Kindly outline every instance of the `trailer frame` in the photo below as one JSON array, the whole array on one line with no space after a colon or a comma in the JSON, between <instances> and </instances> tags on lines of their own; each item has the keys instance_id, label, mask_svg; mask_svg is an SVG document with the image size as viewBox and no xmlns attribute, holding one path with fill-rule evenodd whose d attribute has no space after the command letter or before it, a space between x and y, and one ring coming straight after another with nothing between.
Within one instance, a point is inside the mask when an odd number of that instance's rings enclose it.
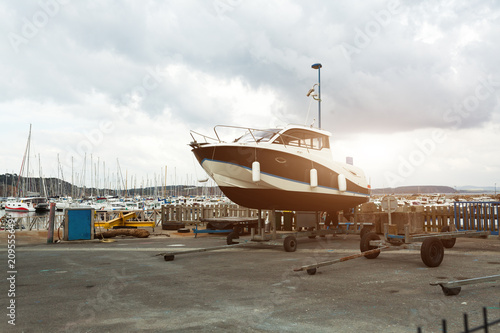
<instances>
[{"instance_id":1,"label":"trailer frame","mask_svg":"<svg viewBox=\"0 0 500 333\"><path fill-rule=\"evenodd\" d=\"M207 248L173 252L164 252L156 254L156 256L163 256L166 262L175 260L175 255L213 251L237 247L242 247L257 243L262 243L277 240L283 240L283 247L286 252L294 252L297 248L297 238L306 237L312 239L318 236L323 237L328 235L345 234L351 232L350 227L359 228L361 235L368 233L374 225L370 222L365 222L357 223L352 221L338 223L341 228L319 229L320 221L320 214L316 211L316 230L313 229L304 231L283 231L277 232L275 215L275 210L272 210L271 218L272 232L266 232L265 223L262 218L262 210L258 209L258 218L252 217L230 217L208 218L201 219L200 222L205 222L231 224L233 229L213 230L200 230L196 229L195 236L199 233L216 233L229 232L226 238L226 245ZM247 226L250 230L250 239L239 239L241 229ZM358 230L352 230L355 234ZM280 244L268 244L273 246Z\"/></svg>"},{"instance_id":2,"label":"trailer frame","mask_svg":"<svg viewBox=\"0 0 500 333\"><path fill-rule=\"evenodd\" d=\"M421 258L425 265L429 267L436 267L440 265L444 257L444 248L452 248L455 244L456 238L472 238L485 237L491 234L489 231L473 231L469 230L465 231L446 231L455 227L449 226L440 233L410 234L410 226L405 224L405 235L389 234L389 225L385 223L384 228L383 240L378 234L370 232L361 237L360 246L361 253L341 258L295 268L294 271L305 271L310 275L316 274L318 268L335 264L349 260L364 257L368 259L376 259L382 251L390 251L406 249L420 249Z\"/></svg>"}]
</instances>

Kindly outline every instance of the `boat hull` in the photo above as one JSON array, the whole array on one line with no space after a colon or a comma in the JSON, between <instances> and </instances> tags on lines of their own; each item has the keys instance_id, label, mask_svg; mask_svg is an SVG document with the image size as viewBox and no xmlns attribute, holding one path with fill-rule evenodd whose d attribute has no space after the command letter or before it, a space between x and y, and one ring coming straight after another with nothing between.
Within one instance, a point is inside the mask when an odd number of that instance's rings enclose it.
<instances>
[{"instance_id":1,"label":"boat hull","mask_svg":"<svg viewBox=\"0 0 500 333\"><path fill-rule=\"evenodd\" d=\"M50 204L48 203L40 203L36 205L35 210L37 212L45 212L50 211Z\"/></svg>"},{"instance_id":2,"label":"boat hull","mask_svg":"<svg viewBox=\"0 0 500 333\"><path fill-rule=\"evenodd\" d=\"M334 212L342 210L348 210L368 201L366 198L341 195L318 193L290 191L275 189L247 189L243 188L222 186L220 188L226 196L236 203L245 207L259 209L293 210L296 211L329 211Z\"/></svg>"},{"instance_id":3,"label":"boat hull","mask_svg":"<svg viewBox=\"0 0 500 333\"><path fill-rule=\"evenodd\" d=\"M16 206L6 205L5 208L6 211L19 212L34 212L35 210L34 208L26 205L18 205Z\"/></svg>"},{"instance_id":4,"label":"boat hull","mask_svg":"<svg viewBox=\"0 0 500 333\"><path fill-rule=\"evenodd\" d=\"M346 191L339 190L338 174L345 171L340 164L329 166L299 155L282 150L255 147L211 145L195 147L193 152L205 171L213 178L225 195L235 203L249 208L306 211L332 211L347 210L365 202L369 201L369 189L362 184L348 179ZM254 182L252 178L252 161L259 161L260 165L259 182ZM313 167L318 172L318 186L311 186L310 172Z\"/></svg>"}]
</instances>

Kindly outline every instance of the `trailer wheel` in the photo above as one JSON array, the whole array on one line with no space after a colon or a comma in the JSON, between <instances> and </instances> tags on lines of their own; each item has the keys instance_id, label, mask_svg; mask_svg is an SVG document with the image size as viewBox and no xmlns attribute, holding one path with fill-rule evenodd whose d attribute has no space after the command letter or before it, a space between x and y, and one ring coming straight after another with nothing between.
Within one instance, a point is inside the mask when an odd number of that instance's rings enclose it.
<instances>
[{"instance_id":1,"label":"trailer wheel","mask_svg":"<svg viewBox=\"0 0 500 333\"><path fill-rule=\"evenodd\" d=\"M379 247L370 245L370 241L376 240L380 240L380 236L375 233L370 232L365 234L361 240L360 244L360 248L361 252L365 252L371 250L376 249ZM368 255L364 256L368 259L373 259L377 258L380 253L381 252L379 252Z\"/></svg>"},{"instance_id":2,"label":"trailer wheel","mask_svg":"<svg viewBox=\"0 0 500 333\"><path fill-rule=\"evenodd\" d=\"M306 270L307 274L311 275L315 275L317 271L317 269L315 268L311 268Z\"/></svg>"},{"instance_id":3,"label":"trailer wheel","mask_svg":"<svg viewBox=\"0 0 500 333\"><path fill-rule=\"evenodd\" d=\"M456 242L456 238L453 238L449 239L441 239L441 241L442 243L445 248L453 248ZM441 230L441 232L449 232L450 230L449 226L444 226Z\"/></svg>"},{"instance_id":4,"label":"trailer wheel","mask_svg":"<svg viewBox=\"0 0 500 333\"><path fill-rule=\"evenodd\" d=\"M361 229L360 234L360 238L363 238L364 235L368 233L372 232L372 227L370 226L365 226Z\"/></svg>"},{"instance_id":5,"label":"trailer wheel","mask_svg":"<svg viewBox=\"0 0 500 333\"><path fill-rule=\"evenodd\" d=\"M316 235L311 235L307 236L309 239L315 239L316 237ZM307 228L307 231L314 231L315 228L314 227L311 227Z\"/></svg>"},{"instance_id":6,"label":"trailer wheel","mask_svg":"<svg viewBox=\"0 0 500 333\"><path fill-rule=\"evenodd\" d=\"M421 247L421 258L425 265L429 267L436 267L440 265L444 257L444 247L442 241L438 239L434 238L428 238L424 240L424 241Z\"/></svg>"},{"instance_id":7,"label":"trailer wheel","mask_svg":"<svg viewBox=\"0 0 500 333\"><path fill-rule=\"evenodd\" d=\"M240 226L234 226L233 228L233 232L237 235L241 235L243 232L243 228Z\"/></svg>"},{"instance_id":8,"label":"trailer wheel","mask_svg":"<svg viewBox=\"0 0 500 333\"><path fill-rule=\"evenodd\" d=\"M167 254L165 255L164 256L164 260L167 261L173 261L175 257L173 254Z\"/></svg>"},{"instance_id":9,"label":"trailer wheel","mask_svg":"<svg viewBox=\"0 0 500 333\"><path fill-rule=\"evenodd\" d=\"M297 248L297 241L295 237L293 236L287 236L284 240L283 247L284 245L284 250L287 252L295 252Z\"/></svg>"},{"instance_id":10,"label":"trailer wheel","mask_svg":"<svg viewBox=\"0 0 500 333\"><path fill-rule=\"evenodd\" d=\"M239 235L234 232L232 232L228 234L226 241L227 241L227 245L229 245L238 244L235 242L233 242L233 239L239 239Z\"/></svg>"}]
</instances>

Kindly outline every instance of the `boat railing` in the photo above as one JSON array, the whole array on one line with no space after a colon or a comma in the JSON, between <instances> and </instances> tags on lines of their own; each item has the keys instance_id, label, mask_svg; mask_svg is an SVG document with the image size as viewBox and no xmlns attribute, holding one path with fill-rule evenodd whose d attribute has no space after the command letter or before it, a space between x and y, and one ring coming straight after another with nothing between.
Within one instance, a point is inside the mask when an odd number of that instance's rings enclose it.
<instances>
[{"instance_id":1,"label":"boat railing","mask_svg":"<svg viewBox=\"0 0 500 333\"><path fill-rule=\"evenodd\" d=\"M209 136L199 133L195 131L191 130L190 133L191 137L193 138L193 142L196 143L197 143L197 141L193 134L199 135L200 136L204 139L206 143L209 143L207 139L213 140L214 141L218 141L218 139L209 137Z\"/></svg>"},{"instance_id":2,"label":"boat railing","mask_svg":"<svg viewBox=\"0 0 500 333\"><path fill-rule=\"evenodd\" d=\"M223 128L240 129L245 130L245 134L247 131L252 137L255 143L259 144L260 140L255 137L253 133L255 131L263 132L267 132L275 134L276 132L272 130L260 129L246 127L227 125L216 125L214 128L214 132L217 138L213 138L208 136L191 130L190 132L195 144L197 141L193 135L194 134L201 136L207 144L209 139L210 140L220 143L226 142L222 140L217 131L217 128ZM288 134L278 133L280 139L277 143L287 147L286 141L284 138L288 138L297 139L300 143L301 138L294 136ZM308 153L311 148L307 145L302 145L298 147L305 148Z\"/></svg>"}]
</instances>

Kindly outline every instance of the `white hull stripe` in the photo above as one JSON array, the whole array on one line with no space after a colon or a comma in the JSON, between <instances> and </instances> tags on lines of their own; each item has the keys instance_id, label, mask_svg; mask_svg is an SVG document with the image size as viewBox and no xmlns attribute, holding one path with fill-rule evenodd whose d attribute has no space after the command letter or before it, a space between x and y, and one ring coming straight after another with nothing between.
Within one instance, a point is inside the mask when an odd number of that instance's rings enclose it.
<instances>
[{"instance_id":1,"label":"white hull stripe","mask_svg":"<svg viewBox=\"0 0 500 333\"><path fill-rule=\"evenodd\" d=\"M268 173L261 171L261 174L274 178L302 185L310 185L309 183L296 180L287 178L281 176ZM238 167L247 170L251 172L251 168L237 164L237 163L228 162L217 160L210 159L205 158L201 162L202 167L205 162L211 162L224 164ZM345 191L344 194L348 193L352 195L368 197L371 196L368 194L350 191ZM334 191L339 192L339 188L334 188L321 185L318 185L318 187L329 191ZM213 171L211 170L213 174Z\"/></svg>"}]
</instances>

